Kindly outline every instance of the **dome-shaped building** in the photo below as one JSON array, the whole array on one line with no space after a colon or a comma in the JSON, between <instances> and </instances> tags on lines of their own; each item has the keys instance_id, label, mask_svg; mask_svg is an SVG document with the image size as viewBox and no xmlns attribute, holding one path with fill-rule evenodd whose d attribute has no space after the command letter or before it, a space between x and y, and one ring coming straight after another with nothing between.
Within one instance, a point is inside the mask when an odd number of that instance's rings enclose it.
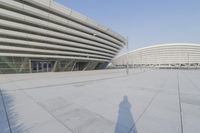
<instances>
[{"instance_id":1,"label":"dome-shaped building","mask_svg":"<svg viewBox=\"0 0 200 133\"><path fill-rule=\"evenodd\" d=\"M200 44L180 43L173 43L169 44L165 44L155 45L147 47L137 49L127 53L118 56L112 60L112 64L116 66L123 66L129 64L129 66L134 67L148 67L167 68L199 68L200 66Z\"/></svg>"}]
</instances>

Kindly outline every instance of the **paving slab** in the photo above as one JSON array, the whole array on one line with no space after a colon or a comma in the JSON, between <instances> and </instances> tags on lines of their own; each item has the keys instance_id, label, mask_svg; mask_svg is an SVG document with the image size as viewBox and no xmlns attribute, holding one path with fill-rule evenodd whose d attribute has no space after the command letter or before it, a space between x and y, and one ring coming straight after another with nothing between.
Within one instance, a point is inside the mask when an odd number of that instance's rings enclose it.
<instances>
[{"instance_id":1,"label":"paving slab","mask_svg":"<svg viewBox=\"0 0 200 133\"><path fill-rule=\"evenodd\" d=\"M42 133L46 132L51 133L139 133L196 133L200 132L200 83L200 70L155 70L131 69L129 75L126 74L126 70L120 69L115 70L86 71L78 72L44 73L24 74L16 74L0 75L0 86L2 95L0 98L0 133L14 133Z\"/></svg>"}]
</instances>

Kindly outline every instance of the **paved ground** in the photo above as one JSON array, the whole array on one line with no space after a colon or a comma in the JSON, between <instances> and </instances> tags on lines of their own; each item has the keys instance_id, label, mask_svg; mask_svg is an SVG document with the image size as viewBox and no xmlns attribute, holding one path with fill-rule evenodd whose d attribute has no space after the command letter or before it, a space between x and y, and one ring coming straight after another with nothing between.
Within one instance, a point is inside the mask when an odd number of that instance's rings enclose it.
<instances>
[{"instance_id":1,"label":"paved ground","mask_svg":"<svg viewBox=\"0 0 200 133\"><path fill-rule=\"evenodd\" d=\"M61 73L28 74L6 75L0 75L0 133L88 133L200 133L200 71L196 70L154 70L142 72L141 70L132 70L128 76L125 74L125 70L106 70L102 71L75 72Z\"/></svg>"}]
</instances>

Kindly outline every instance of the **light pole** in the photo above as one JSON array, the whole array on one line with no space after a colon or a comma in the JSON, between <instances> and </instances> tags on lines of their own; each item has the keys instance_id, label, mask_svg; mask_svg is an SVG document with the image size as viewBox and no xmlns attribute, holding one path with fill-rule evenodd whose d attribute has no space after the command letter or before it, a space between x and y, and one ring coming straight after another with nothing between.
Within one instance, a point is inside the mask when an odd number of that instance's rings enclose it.
<instances>
[{"instance_id":1,"label":"light pole","mask_svg":"<svg viewBox=\"0 0 200 133\"><path fill-rule=\"evenodd\" d=\"M127 62L126 69L126 74L128 75L129 74L129 70L128 57L128 36L127 38L126 43L127 53L127 57L126 55L127 59L127 61L126 64Z\"/></svg>"},{"instance_id":2,"label":"light pole","mask_svg":"<svg viewBox=\"0 0 200 133\"><path fill-rule=\"evenodd\" d=\"M189 53L187 53L188 66L188 70L190 66L189 57Z\"/></svg>"}]
</instances>

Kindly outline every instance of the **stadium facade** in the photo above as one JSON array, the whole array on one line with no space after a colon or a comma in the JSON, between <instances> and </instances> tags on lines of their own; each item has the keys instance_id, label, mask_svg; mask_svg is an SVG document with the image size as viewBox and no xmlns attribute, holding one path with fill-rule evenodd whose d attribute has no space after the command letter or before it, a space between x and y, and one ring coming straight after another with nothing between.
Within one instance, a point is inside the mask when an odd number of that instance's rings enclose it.
<instances>
[{"instance_id":1,"label":"stadium facade","mask_svg":"<svg viewBox=\"0 0 200 133\"><path fill-rule=\"evenodd\" d=\"M131 67L144 67L163 68L200 68L200 44L177 43L176 43L171 43L173 44L163 44L146 47L138 49L132 51L119 56L118 56L112 60L112 64L119 67L126 66L127 64Z\"/></svg>"},{"instance_id":2,"label":"stadium facade","mask_svg":"<svg viewBox=\"0 0 200 133\"><path fill-rule=\"evenodd\" d=\"M67 8L52 0L0 0L0 69L0 73L13 73L36 72L68 71L83 70L89 70L105 68L106 66L121 49L126 43L126 39L108 28L97 23L93 20L72 10Z\"/></svg>"}]
</instances>

